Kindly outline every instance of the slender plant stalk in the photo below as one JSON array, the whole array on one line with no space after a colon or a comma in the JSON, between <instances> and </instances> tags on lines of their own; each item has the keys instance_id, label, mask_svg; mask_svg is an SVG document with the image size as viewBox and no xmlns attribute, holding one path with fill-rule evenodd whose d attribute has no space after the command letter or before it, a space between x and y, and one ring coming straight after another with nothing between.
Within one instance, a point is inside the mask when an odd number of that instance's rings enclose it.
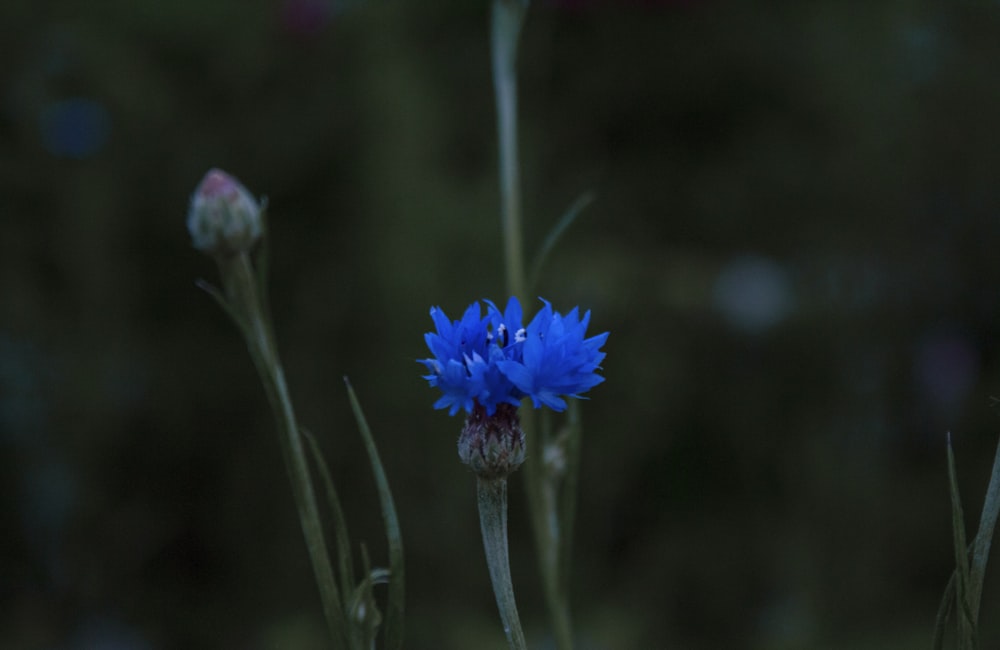
<instances>
[{"instance_id":1,"label":"slender plant stalk","mask_svg":"<svg viewBox=\"0 0 1000 650\"><path fill-rule=\"evenodd\" d=\"M491 34L492 64L497 120L501 214L508 292L526 304L526 276L521 219L521 195L518 150L517 89L517 48L526 8L526 0L493 0ZM526 436L526 452L529 459L524 468L529 507L547 605L553 622L557 650L569 650L573 647L565 580L560 578L558 504L553 485L542 461L544 444L537 432L537 419L531 411L525 410L521 417L521 424Z\"/></svg>"},{"instance_id":2,"label":"slender plant stalk","mask_svg":"<svg viewBox=\"0 0 1000 650\"><path fill-rule=\"evenodd\" d=\"M546 450L552 449L561 454L566 452L561 443L552 438L550 423L546 422L538 430L536 435L530 436L526 432L528 457L536 460L525 462L525 474L528 481L529 507L535 532L537 553L547 605L553 627L553 634L558 650L571 650L573 645L568 596L569 573L562 573L564 554L569 552L569 535L572 524L571 508L575 507L574 499L566 499L567 484L560 485L560 472L545 462ZM531 418L532 423L536 423L539 418Z\"/></svg>"},{"instance_id":3,"label":"slender plant stalk","mask_svg":"<svg viewBox=\"0 0 1000 650\"><path fill-rule=\"evenodd\" d=\"M242 329L250 352L263 384L275 416L284 457L305 539L320 593L325 616L335 648L347 648L348 644L342 606L328 552L307 458L278 353L273 339L267 308L261 302L257 276L246 253L219 262L230 311Z\"/></svg>"},{"instance_id":4,"label":"slender plant stalk","mask_svg":"<svg viewBox=\"0 0 1000 650\"><path fill-rule=\"evenodd\" d=\"M517 80L516 71L518 42L526 8L521 0L494 0L492 9L491 45L493 77L497 118L501 211L508 290L525 305L525 269L521 217L521 198L518 144L517 95Z\"/></svg>"},{"instance_id":5,"label":"slender plant stalk","mask_svg":"<svg viewBox=\"0 0 1000 650\"><path fill-rule=\"evenodd\" d=\"M526 650L527 646L516 607L509 565L509 556L507 536L507 478L489 478L477 477L477 491L482 537L492 584L505 633L511 650Z\"/></svg>"},{"instance_id":6,"label":"slender plant stalk","mask_svg":"<svg viewBox=\"0 0 1000 650\"><path fill-rule=\"evenodd\" d=\"M354 590L356 583L354 573L353 555L346 520L332 476L318 443L314 436L307 429L301 429L302 436L306 442L325 492L333 526L334 546L337 550L337 574L340 586L340 593L347 595Z\"/></svg>"},{"instance_id":7,"label":"slender plant stalk","mask_svg":"<svg viewBox=\"0 0 1000 650\"><path fill-rule=\"evenodd\" d=\"M384 469L380 460L372 433L351 383L344 376L349 398L370 462L379 497L386 534L390 563L385 622L385 650L399 650L403 645L403 622L405 606L405 575L402 537L395 506Z\"/></svg>"}]
</instances>

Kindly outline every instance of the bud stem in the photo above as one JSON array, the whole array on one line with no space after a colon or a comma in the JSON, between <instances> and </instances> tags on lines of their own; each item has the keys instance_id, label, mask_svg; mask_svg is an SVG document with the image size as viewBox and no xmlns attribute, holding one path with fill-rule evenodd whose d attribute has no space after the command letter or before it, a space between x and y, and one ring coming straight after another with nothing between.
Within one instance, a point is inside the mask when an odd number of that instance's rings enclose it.
<instances>
[{"instance_id":1,"label":"bud stem","mask_svg":"<svg viewBox=\"0 0 1000 650\"><path fill-rule=\"evenodd\" d=\"M477 490L480 519L484 547L492 584L505 633L511 650L526 650L527 646L521 626L515 602L509 565L507 529L507 478L489 478L477 477Z\"/></svg>"},{"instance_id":2,"label":"bud stem","mask_svg":"<svg viewBox=\"0 0 1000 650\"><path fill-rule=\"evenodd\" d=\"M218 259L229 308L242 331L273 411L285 461L303 532L317 582L328 626L335 648L345 648L348 644L341 600L334 578L333 568L329 557L310 470L281 363L271 330L268 308L263 303L257 276L246 253Z\"/></svg>"}]
</instances>

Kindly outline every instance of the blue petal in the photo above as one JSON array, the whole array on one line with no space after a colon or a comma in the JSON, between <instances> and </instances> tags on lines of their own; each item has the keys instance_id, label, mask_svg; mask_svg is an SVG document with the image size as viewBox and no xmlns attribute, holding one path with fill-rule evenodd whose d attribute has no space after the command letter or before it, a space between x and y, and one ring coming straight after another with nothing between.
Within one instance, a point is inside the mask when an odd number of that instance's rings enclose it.
<instances>
[{"instance_id":1,"label":"blue petal","mask_svg":"<svg viewBox=\"0 0 1000 650\"><path fill-rule=\"evenodd\" d=\"M507 360L499 362L497 365L500 371L520 390L528 395L534 394L534 385L535 375L523 364L515 361Z\"/></svg>"},{"instance_id":2,"label":"blue petal","mask_svg":"<svg viewBox=\"0 0 1000 650\"><path fill-rule=\"evenodd\" d=\"M522 324L523 314L518 299L511 297L502 313L493 302L486 301L487 311L484 317L479 302L470 304L459 321L451 321L437 306L430 311L437 332L425 334L425 342L435 358L419 360L429 372L423 378L443 393L435 404L435 408L449 408L452 415L462 408L471 413L478 403L492 416L499 404L519 405L523 397L530 397L535 407L547 406L558 411L566 409L565 397L579 398L581 394L605 380L596 373L605 355L600 349L609 337L607 332L586 339L591 314L588 310L581 318L579 308L575 307L564 315L554 311L548 301L541 299L543 306L525 329Z\"/></svg>"}]
</instances>

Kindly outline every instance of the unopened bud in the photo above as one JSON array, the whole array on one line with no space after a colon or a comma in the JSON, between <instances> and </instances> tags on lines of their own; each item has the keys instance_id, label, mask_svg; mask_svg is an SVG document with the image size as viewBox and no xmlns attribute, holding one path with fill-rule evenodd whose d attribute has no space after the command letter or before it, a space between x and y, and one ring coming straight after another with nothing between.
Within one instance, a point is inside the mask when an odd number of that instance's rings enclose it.
<instances>
[{"instance_id":1,"label":"unopened bud","mask_svg":"<svg viewBox=\"0 0 1000 650\"><path fill-rule=\"evenodd\" d=\"M481 478L504 478L518 468L524 461L524 434L520 424L516 406L504 403L497 406L495 415L487 415L485 407L477 405L467 419L458 442L459 458Z\"/></svg>"},{"instance_id":2,"label":"unopened bud","mask_svg":"<svg viewBox=\"0 0 1000 650\"><path fill-rule=\"evenodd\" d=\"M260 205L242 184L229 174L218 169L211 169L202 180L192 197L187 223L195 248L216 255L232 255L250 250L262 235L262 218Z\"/></svg>"}]
</instances>

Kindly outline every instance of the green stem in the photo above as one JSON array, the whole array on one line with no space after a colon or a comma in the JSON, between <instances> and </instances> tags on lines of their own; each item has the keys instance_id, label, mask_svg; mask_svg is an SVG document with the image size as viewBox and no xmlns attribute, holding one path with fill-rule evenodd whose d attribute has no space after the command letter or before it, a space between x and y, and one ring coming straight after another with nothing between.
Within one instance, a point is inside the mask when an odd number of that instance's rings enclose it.
<instances>
[{"instance_id":1,"label":"green stem","mask_svg":"<svg viewBox=\"0 0 1000 650\"><path fill-rule=\"evenodd\" d=\"M521 626L515 602L509 565L509 557L507 535L507 478L492 479L477 477L477 494L483 543L492 584L505 633L511 650L526 650L527 646Z\"/></svg>"},{"instance_id":2,"label":"green stem","mask_svg":"<svg viewBox=\"0 0 1000 650\"><path fill-rule=\"evenodd\" d=\"M220 268L229 303L241 326L249 349L269 399L279 431L283 454L307 547L317 582L325 616L335 648L347 648L342 605L328 553L309 467L280 359L270 331L266 309L261 303L256 275L246 254L220 261Z\"/></svg>"},{"instance_id":3,"label":"green stem","mask_svg":"<svg viewBox=\"0 0 1000 650\"><path fill-rule=\"evenodd\" d=\"M492 8L491 39L492 64L497 118L501 210L507 283L510 293L523 301L525 297L525 270L523 250L521 219L521 197L518 154L517 92L516 66L518 41L526 9L521 0L494 0Z\"/></svg>"},{"instance_id":4,"label":"green stem","mask_svg":"<svg viewBox=\"0 0 1000 650\"><path fill-rule=\"evenodd\" d=\"M526 10L526 0L492 0L491 51L497 122L501 213L507 286L510 294L526 304L526 273L523 250L520 174L518 155L517 82L516 71L518 44ZM561 586L565 581L560 579L559 540L558 523L554 526L549 522L558 522L557 499L542 460L543 443L538 439L534 414L526 410L522 415L522 426L526 434L527 454L530 460L525 464L525 479L532 524L547 604L553 623L557 650L570 650L572 646L568 601Z\"/></svg>"},{"instance_id":5,"label":"green stem","mask_svg":"<svg viewBox=\"0 0 1000 650\"><path fill-rule=\"evenodd\" d=\"M402 537L395 506L386 475L379 456L372 433L353 388L345 375L344 378L351 406L367 451L379 496L386 535L390 561L390 568L385 620L385 650L399 650L403 645L403 621L405 606L405 567Z\"/></svg>"},{"instance_id":6,"label":"green stem","mask_svg":"<svg viewBox=\"0 0 1000 650\"><path fill-rule=\"evenodd\" d=\"M532 493L531 505L539 565L541 570L544 593L552 624L555 643L558 650L570 650L572 646L572 632L568 596L568 574L562 573L563 559L569 548L567 536L570 529L565 526L566 506L571 505L560 501L560 475L546 462L546 451L561 444L553 440L550 418L542 418L543 425L534 437L537 452L535 461L526 463L526 474L538 491L537 498Z\"/></svg>"}]
</instances>

